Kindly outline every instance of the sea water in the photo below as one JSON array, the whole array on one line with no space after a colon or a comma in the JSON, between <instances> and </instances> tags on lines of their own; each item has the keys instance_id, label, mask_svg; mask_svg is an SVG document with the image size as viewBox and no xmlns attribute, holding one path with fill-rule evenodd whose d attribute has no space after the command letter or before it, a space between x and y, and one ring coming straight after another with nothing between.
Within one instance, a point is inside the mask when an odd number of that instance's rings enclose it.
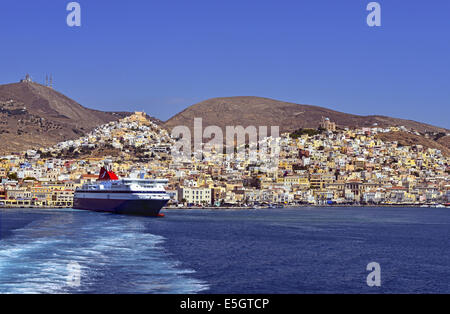
<instances>
[{"instance_id":1,"label":"sea water","mask_svg":"<svg viewBox=\"0 0 450 314\"><path fill-rule=\"evenodd\" d=\"M166 218L133 217L73 210L0 209L0 293L450 293L450 210L435 208L352 208L315 208L236 210L165 210ZM381 287L367 286L367 265L374 262L380 265Z\"/></svg>"}]
</instances>

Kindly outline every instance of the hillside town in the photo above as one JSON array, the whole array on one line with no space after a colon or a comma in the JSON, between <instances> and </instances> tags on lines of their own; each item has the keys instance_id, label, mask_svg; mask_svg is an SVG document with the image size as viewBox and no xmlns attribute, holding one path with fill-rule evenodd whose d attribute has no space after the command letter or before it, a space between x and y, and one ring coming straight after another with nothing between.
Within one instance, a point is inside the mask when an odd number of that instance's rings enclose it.
<instances>
[{"instance_id":1,"label":"hillside town","mask_svg":"<svg viewBox=\"0 0 450 314\"><path fill-rule=\"evenodd\" d=\"M0 157L0 207L72 207L74 191L83 184L96 181L100 167L108 164L119 177L142 178L162 178L170 180L167 189L171 197L168 207L240 207L331 206L367 205L406 206L444 206L450 204L450 159L442 151L417 145L404 146L396 142L384 142L376 135L391 132L415 132L402 127L381 128L377 126L356 129L340 128L328 119L323 119L319 129L301 129L291 133L285 133L276 138L268 137L263 140L277 145L279 153L276 159L262 155L258 160L238 155L226 155L224 151L205 152L200 160L194 157L181 160L172 158L171 149L177 140L140 111L132 115L99 127L79 139L62 142L54 146ZM249 149L250 145L246 144L244 149Z\"/></svg>"}]
</instances>

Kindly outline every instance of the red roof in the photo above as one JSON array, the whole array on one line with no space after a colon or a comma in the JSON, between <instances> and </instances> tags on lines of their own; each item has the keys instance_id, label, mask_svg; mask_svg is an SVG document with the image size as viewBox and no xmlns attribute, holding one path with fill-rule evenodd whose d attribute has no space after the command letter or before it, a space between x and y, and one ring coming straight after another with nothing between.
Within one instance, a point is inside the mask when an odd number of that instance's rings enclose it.
<instances>
[{"instance_id":1,"label":"red roof","mask_svg":"<svg viewBox=\"0 0 450 314\"><path fill-rule=\"evenodd\" d=\"M89 174L84 174L83 173L82 178L93 178L91 179L96 178L97 178L97 175Z\"/></svg>"},{"instance_id":2,"label":"red roof","mask_svg":"<svg viewBox=\"0 0 450 314\"><path fill-rule=\"evenodd\" d=\"M407 190L407 188L405 187L395 186L387 189L396 190Z\"/></svg>"}]
</instances>

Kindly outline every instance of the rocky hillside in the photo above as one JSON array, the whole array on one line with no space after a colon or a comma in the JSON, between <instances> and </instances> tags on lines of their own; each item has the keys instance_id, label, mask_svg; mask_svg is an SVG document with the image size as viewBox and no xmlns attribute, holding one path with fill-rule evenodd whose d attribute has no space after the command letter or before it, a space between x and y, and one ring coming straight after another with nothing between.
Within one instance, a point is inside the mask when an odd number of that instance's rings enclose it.
<instances>
[{"instance_id":1,"label":"rocky hillside","mask_svg":"<svg viewBox=\"0 0 450 314\"><path fill-rule=\"evenodd\" d=\"M447 129L426 124L414 121L381 116L362 116L344 113L317 106L295 104L266 98L254 97L231 97L227 98L215 98L193 105L166 121L164 125L169 129L179 125L186 125L192 128L194 116L203 118L203 126L216 125L222 128L229 126L241 125L245 127L251 125L258 126L262 125L269 126L280 126L281 132L288 132L296 130L300 128L317 128L322 118L327 116L332 121L336 123L338 127L368 127L377 124L381 127L396 126L402 126L422 132L433 132L437 133L441 132L448 133Z\"/></svg>"},{"instance_id":2,"label":"rocky hillside","mask_svg":"<svg viewBox=\"0 0 450 314\"><path fill-rule=\"evenodd\" d=\"M450 156L450 149L448 145L450 143L441 143L430 138L427 138L423 136L410 133L406 132L390 132L386 133L381 133L375 136L385 142L396 142L400 145L404 146L408 146L421 145L425 149L429 148L436 149L440 150L445 156Z\"/></svg>"},{"instance_id":3,"label":"rocky hillside","mask_svg":"<svg viewBox=\"0 0 450 314\"><path fill-rule=\"evenodd\" d=\"M85 108L73 100L47 86L31 82L21 82L12 84L0 85L0 154L22 151L28 149L44 147L69 139L76 138L102 124L120 119L130 113L120 113L104 112Z\"/></svg>"}]
</instances>

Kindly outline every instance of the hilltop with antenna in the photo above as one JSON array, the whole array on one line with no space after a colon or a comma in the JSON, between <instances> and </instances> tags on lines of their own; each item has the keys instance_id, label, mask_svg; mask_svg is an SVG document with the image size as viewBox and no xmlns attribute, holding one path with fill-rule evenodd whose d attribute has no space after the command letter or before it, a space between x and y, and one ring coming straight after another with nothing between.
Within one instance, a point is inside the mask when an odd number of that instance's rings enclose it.
<instances>
[{"instance_id":1,"label":"hilltop with antenna","mask_svg":"<svg viewBox=\"0 0 450 314\"><path fill-rule=\"evenodd\" d=\"M35 83L28 73L19 83L0 85L0 153L17 152L32 148L38 148L51 145L69 139L76 138L100 125L128 116L129 113L104 112L87 108L53 89L53 75L47 75L45 85Z\"/></svg>"},{"instance_id":2,"label":"hilltop with antenna","mask_svg":"<svg viewBox=\"0 0 450 314\"><path fill-rule=\"evenodd\" d=\"M49 78L48 74L47 73L46 77L45 86L50 87L48 88L53 88L53 77L51 73Z\"/></svg>"},{"instance_id":3,"label":"hilltop with antenna","mask_svg":"<svg viewBox=\"0 0 450 314\"><path fill-rule=\"evenodd\" d=\"M51 88L53 88L53 76L51 73L50 75L46 74L44 86ZM20 80L20 83L33 83L33 81L30 75L31 74L26 74L25 78Z\"/></svg>"}]
</instances>

